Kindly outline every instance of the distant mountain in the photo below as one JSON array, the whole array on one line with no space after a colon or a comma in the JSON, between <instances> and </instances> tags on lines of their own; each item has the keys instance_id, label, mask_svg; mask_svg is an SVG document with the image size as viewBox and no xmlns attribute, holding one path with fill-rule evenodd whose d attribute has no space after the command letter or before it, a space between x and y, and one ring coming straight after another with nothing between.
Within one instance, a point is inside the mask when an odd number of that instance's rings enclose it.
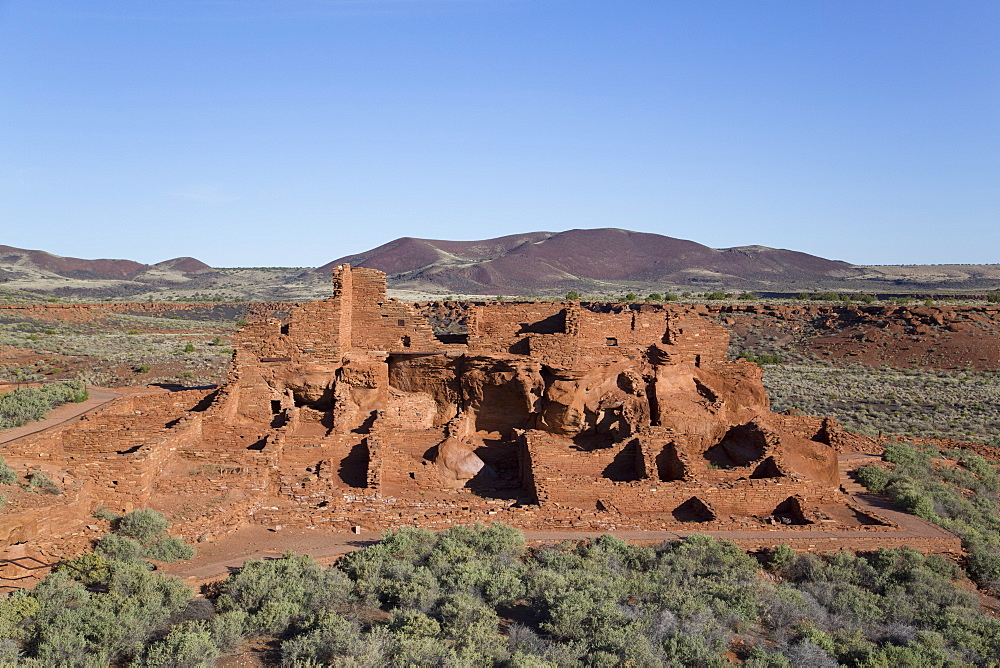
<instances>
[{"instance_id":1,"label":"distant mountain","mask_svg":"<svg viewBox=\"0 0 1000 668\"><path fill-rule=\"evenodd\" d=\"M101 259L91 260L53 255L43 251L22 249L0 244L0 281L37 281L43 283L68 279L91 281L122 281L157 284L185 282L215 271L212 267L194 258L188 257L177 258L150 265L123 259Z\"/></svg>"},{"instance_id":2,"label":"distant mountain","mask_svg":"<svg viewBox=\"0 0 1000 668\"><path fill-rule=\"evenodd\" d=\"M660 235L608 228L559 232L534 232L476 241L449 241L403 237L364 252L341 257L316 269L284 267L215 269L193 257L178 257L150 265L123 259L82 259L0 245L0 300L35 299L53 295L77 299L195 299L269 301L301 301L325 298L330 292L329 275L333 267L342 263L378 269L387 273L389 287L405 298L425 299L443 295L563 295L572 289L594 298L626 293L734 290L765 292L861 291L875 293L933 293L982 294L1000 288L1000 265L858 266L794 251L755 246L714 249L694 242Z\"/></svg>"},{"instance_id":3,"label":"distant mountain","mask_svg":"<svg viewBox=\"0 0 1000 668\"><path fill-rule=\"evenodd\" d=\"M800 252L756 246L715 249L694 242L660 235L610 228L551 233L537 232L480 241L456 242L403 237L363 253L342 257L314 270L324 274L342 263L385 270L392 285L397 288L442 289L460 293L535 292L612 285L742 286L756 288L830 282L862 277L866 270L845 262L830 260Z\"/></svg>"}]
</instances>

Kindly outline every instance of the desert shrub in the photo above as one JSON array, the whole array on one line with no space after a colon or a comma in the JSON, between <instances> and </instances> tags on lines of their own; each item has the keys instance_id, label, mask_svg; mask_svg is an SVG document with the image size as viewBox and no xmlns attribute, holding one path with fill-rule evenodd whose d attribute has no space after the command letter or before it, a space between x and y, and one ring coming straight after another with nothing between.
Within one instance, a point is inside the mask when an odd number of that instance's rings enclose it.
<instances>
[{"instance_id":1,"label":"desert shrub","mask_svg":"<svg viewBox=\"0 0 1000 668\"><path fill-rule=\"evenodd\" d=\"M12 640L22 640L27 634L29 620L40 610L40 605L37 599L27 590L18 590L8 595L0 598L0 638Z\"/></svg>"},{"instance_id":2,"label":"desert shrub","mask_svg":"<svg viewBox=\"0 0 1000 668\"><path fill-rule=\"evenodd\" d=\"M66 561L56 566L53 570L57 572L64 571L72 578L88 587L93 587L106 584L110 576L111 566L106 558L100 554L94 553L88 553Z\"/></svg>"},{"instance_id":3,"label":"desert shrub","mask_svg":"<svg viewBox=\"0 0 1000 668\"><path fill-rule=\"evenodd\" d=\"M118 521L121 516L103 506L101 506L93 511L92 515L97 519L103 520L114 523Z\"/></svg>"},{"instance_id":4,"label":"desert shrub","mask_svg":"<svg viewBox=\"0 0 1000 668\"><path fill-rule=\"evenodd\" d=\"M726 299L729 295L723 292L719 291L712 291L704 294L704 299L709 300L721 300Z\"/></svg>"},{"instance_id":5,"label":"desert shrub","mask_svg":"<svg viewBox=\"0 0 1000 668\"><path fill-rule=\"evenodd\" d=\"M650 293L645 300L648 302L658 302L663 300L662 294L658 293Z\"/></svg>"},{"instance_id":6,"label":"desert shrub","mask_svg":"<svg viewBox=\"0 0 1000 668\"><path fill-rule=\"evenodd\" d=\"M61 490L52 478L44 472L39 470L35 470L28 474L28 488L51 494L60 494Z\"/></svg>"},{"instance_id":7,"label":"desert shrub","mask_svg":"<svg viewBox=\"0 0 1000 668\"><path fill-rule=\"evenodd\" d=\"M1000 291L996 291L988 294L987 297L987 301L991 303L1000 303Z\"/></svg>"},{"instance_id":8,"label":"desert shrub","mask_svg":"<svg viewBox=\"0 0 1000 668\"><path fill-rule=\"evenodd\" d=\"M63 403L84 401L89 396L83 382L72 380L55 383L50 383L38 388L19 388L7 394L0 396L0 429L21 426L26 423L43 419L52 408Z\"/></svg>"},{"instance_id":9,"label":"desert shrub","mask_svg":"<svg viewBox=\"0 0 1000 668\"><path fill-rule=\"evenodd\" d=\"M580 300L580 293L577 291L570 291L566 293L565 300Z\"/></svg>"},{"instance_id":10,"label":"desert shrub","mask_svg":"<svg viewBox=\"0 0 1000 668\"><path fill-rule=\"evenodd\" d=\"M186 607L193 593L180 580L151 573L141 566L117 562L109 564L111 571L103 588L90 592L64 570L52 573L28 593L19 594L17 600L21 607L30 606L30 614L21 620L19 633L15 638L24 654L24 665L51 666L97 666L126 663L139 658L156 631L168 624L170 619Z\"/></svg>"},{"instance_id":11,"label":"desert shrub","mask_svg":"<svg viewBox=\"0 0 1000 668\"><path fill-rule=\"evenodd\" d=\"M250 634L247 623L248 615L245 610L231 610L221 614L217 614L209 620L209 628L214 644L225 652L230 652L239 648L242 644L245 636Z\"/></svg>"},{"instance_id":12,"label":"desert shrub","mask_svg":"<svg viewBox=\"0 0 1000 668\"><path fill-rule=\"evenodd\" d=\"M309 556L286 555L282 558L266 561L249 560L238 572L227 579L223 588L223 593L216 601L216 609L222 613L238 610L248 613L243 630L248 633L265 633L281 635L293 624L323 610L330 610L350 599L351 584L339 569L329 568L324 570Z\"/></svg>"},{"instance_id":13,"label":"desert shrub","mask_svg":"<svg viewBox=\"0 0 1000 668\"><path fill-rule=\"evenodd\" d=\"M0 666L15 666L24 665L24 659L19 647L11 638L0 635Z\"/></svg>"},{"instance_id":14,"label":"desert shrub","mask_svg":"<svg viewBox=\"0 0 1000 668\"><path fill-rule=\"evenodd\" d=\"M143 655L141 666L152 668L199 668L212 666L220 651L213 641L211 634L203 622L186 622L171 628L166 637L148 646Z\"/></svg>"},{"instance_id":15,"label":"desert shrub","mask_svg":"<svg viewBox=\"0 0 1000 668\"><path fill-rule=\"evenodd\" d=\"M757 298L756 295L750 292L742 292L738 297L738 299L743 300L753 300Z\"/></svg>"},{"instance_id":16,"label":"desert shrub","mask_svg":"<svg viewBox=\"0 0 1000 668\"><path fill-rule=\"evenodd\" d=\"M94 514L111 522L114 533L105 535L95 545L95 551L106 558L121 561L135 561L147 558L168 562L192 558L195 554L195 549L179 538L163 535L170 524L162 514L152 509L139 509L120 516L100 507Z\"/></svg>"},{"instance_id":17,"label":"desert shrub","mask_svg":"<svg viewBox=\"0 0 1000 668\"><path fill-rule=\"evenodd\" d=\"M14 469L10 467L2 456L0 456L0 484L13 485L17 483L19 477Z\"/></svg>"},{"instance_id":18,"label":"desert shrub","mask_svg":"<svg viewBox=\"0 0 1000 668\"><path fill-rule=\"evenodd\" d=\"M187 544L179 538L171 536L166 536L154 542L145 548L144 554L145 558L151 559L164 562L174 562L180 560L190 559L195 556L195 548Z\"/></svg>"},{"instance_id":19,"label":"desert shrub","mask_svg":"<svg viewBox=\"0 0 1000 668\"><path fill-rule=\"evenodd\" d=\"M747 648L746 666L795 666L988 665L1000 652L1000 622L983 613L974 594L952 583L961 573L951 561L905 549L880 550L869 554L800 555L783 546L754 557L727 542L697 535L655 547L636 546L611 536L527 550L522 534L502 525L453 528L439 533L414 529L387 532L382 542L350 554L325 570L307 555L248 562L224 582L214 602L215 615L191 612L190 593L182 584L147 571L143 565L108 561L108 576L89 591L62 571L51 575L33 591L0 599L0 634L15 641L6 651L25 665L92 665L122 664L204 666L220 653L237 650L244 637L263 634L279 640L283 666L372 666L397 665L508 666L727 665L726 652L737 647ZM520 620L503 629L501 618ZM900 451L901 460L921 461ZM983 569L996 568L983 558Z\"/></svg>"},{"instance_id":20,"label":"desert shrub","mask_svg":"<svg viewBox=\"0 0 1000 668\"><path fill-rule=\"evenodd\" d=\"M875 491L879 487L902 508L927 519L959 535L969 553L967 563L970 577L982 587L992 590L1000 590L1000 485L996 467L974 453L958 450L943 454L933 447L902 443L893 443L886 447L883 458L894 466L891 471L872 479L863 478L859 468L859 481ZM935 466L934 460L945 456L952 457L961 467Z\"/></svg>"},{"instance_id":21,"label":"desert shrub","mask_svg":"<svg viewBox=\"0 0 1000 668\"><path fill-rule=\"evenodd\" d=\"M147 508L135 510L124 515L118 519L114 528L118 534L135 540L144 544L148 543L164 533L170 524L163 515L157 511Z\"/></svg>"},{"instance_id":22,"label":"desert shrub","mask_svg":"<svg viewBox=\"0 0 1000 668\"><path fill-rule=\"evenodd\" d=\"M352 656L359 646L364 642L360 625L337 614L327 612L313 618L301 627L300 632L293 638L281 644L282 665L331 665L339 658Z\"/></svg>"},{"instance_id":23,"label":"desert shrub","mask_svg":"<svg viewBox=\"0 0 1000 668\"><path fill-rule=\"evenodd\" d=\"M183 352L187 353L191 353L195 352L195 346L191 343L190 342L185 345Z\"/></svg>"},{"instance_id":24,"label":"desert shrub","mask_svg":"<svg viewBox=\"0 0 1000 668\"><path fill-rule=\"evenodd\" d=\"M858 481L873 492L880 493L885 490L889 482L889 473L881 467L868 465L857 468L856 474Z\"/></svg>"},{"instance_id":25,"label":"desert shrub","mask_svg":"<svg viewBox=\"0 0 1000 668\"><path fill-rule=\"evenodd\" d=\"M393 608L412 608L427 611L440 596L468 591L494 604L511 603L523 594L523 564L520 558L525 552L524 538L521 533L502 524L494 524L487 527L457 527L437 533L418 529L403 529L386 534L377 546L345 556L341 563L344 570L355 582L358 594L366 600Z\"/></svg>"},{"instance_id":26,"label":"desert shrub","mask_svg":"<svg viewBox=\"0 0 1000 668\"><path fill-rule=\"evenodd\" d=\"M114 534L106 534L95 543L95 553L109 561L130 562L141 561L144 552L143 548L138 542L130 538Z\"/></svg>"},{"instance_id":27,"label":"desert shrub","mask_svg":"<svg viewBox=\"0 0 1000 668\"><path fill-rule=\"evenodd\" d=\"M764 353L756 354L746 351L739 353L738 357L760 365L768 365L781 364L783 363L783 359L780 355Z\"/></svg>"}]
</instances>

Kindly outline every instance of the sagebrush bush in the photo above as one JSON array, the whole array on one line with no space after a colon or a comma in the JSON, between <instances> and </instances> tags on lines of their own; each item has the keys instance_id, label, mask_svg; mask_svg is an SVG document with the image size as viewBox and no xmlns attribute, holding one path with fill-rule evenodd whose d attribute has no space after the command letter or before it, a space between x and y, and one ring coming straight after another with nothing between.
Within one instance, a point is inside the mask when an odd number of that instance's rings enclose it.
<instances>
[{"instance_id":1,"label":"sagebrush bush","mask_svg":"<svg viewBox=\"0 0 1000 668\"><path fill-rule=\"evenodd\" d=\"M883 468L876 466L862 466L857 469L856 473L858 481L873 492L880 493L884 491L889 482L889 473Z\"/></svg>"},{"instance_id":2,"label":"sagebrush bush","mask_svg":"<svg viewBox=\"0 0 1000 668\"><path fill-rule=\"evenodd\" d=\"M60 494L61 490L52 478L44 472L39 470L35 470L28 474L28 488L52 494Z\"/></svg>"},{"instance_id":3,"label":"sagebrush bush","mask_svg":"<svg viewBox=\"0 0 1000 668\"><path fill-rule=\"evenodd\" d=\"M206 668L212 666L221 653L216 645L208 628L203 622L185 622L172 628L164 638L148 646L143 656L141 665L147 668Z\"/></svg>"},{"instance_id":4,"label":"sagebrush bush","mask_svg":"<svg viewBox=\"0 0 1000 668\"><path fill-rule=\"evenodd\" d=\"M106 534L95 543L95 552L109 561L132 562L140 561L144 553L143 547L136 541L130 538L114 534Z\"/></svg>"},{"instance_id":5,"label":"sagebrush bush","mask_svg":"<svg viewBox=\"0 0 1000 668\"><path fill-rule=\"evenodd\" d=\"M145 548L144 555L146 558L165 562L173 562L192 558L195 554L195 548L185 543L182 539L171 536L167 536L157 540Z\"/></svg>"},{"instance_id":6,"label":"sagebrush bush","mask_svg":"<svg viewBox=\"0 0 1000 668\"><path fill-rule=\"evenodd\" d=\"M860 467L858 480L874 491L882 490L904 509L931 521L958 535L969 553L967 561L970 577L982 587L994 591L1000 591L1000 475L995 464L974 453L963 450L943 452L932 446L900 442L888 444L882 458L893 465L892 471L875 474L867 470L875 467ZM950 460L953 465L935 465L942 459Z\"/></svg>"},{"instance_id":7,"label":"sagebrush bush","mask_svg":"<svg viewBox=\"0 0 1000 668\"><path fill-rule=\"evenodd\" d=\"M17 483L19 477L15 470L10 467L2 456L0 456L0 484L13 485Z\"/></svg>"},{"instance_id":8,"label":"sagebrush bush","mask_svg":"<svg viewBox=\"0 0 1000 668\"><path fill-rule=\"evenodd\" d=\"M104 580L88 590L58 571L33 590L0 600L0 638L6 631L14 646L2 649L24 665L78 665L82 655L99 665L206 666L221 652L237 651L245 638L259 635L280 645L281 663L287 666L488 666L492 667L728 665L727 651L746 652L745 666L858 666L989 665L1000 652L1000 621L984 613L974 593L954 584L960 569L948 560L905 549L886 549L867 554L798 554L783 545L756 558L732 544L697 535L652 547L634 546L610 535L527 550L522 534L499 524L488 527L456 527L439 533L409 528L387 533L381 542L353 553L323 569L311 557L288 554L276 560L249 561L221 584L212 612L191 618L190 591L175 581L146 571L143 565L109 561Z\"/></svg>"},{"instance_id":9,"label":"sagebrush bush","mask_svg":"<svg viewBox=\"0 0 1000 668\"><path fill-rule=\"evenodd\" d=\"M170 619L184 609L194 593L179 580L151 573L139 565L112 562L110 573L101 587L90 590L71 577L68 570L53 572L34 588L0 600L0 624L12 625L18 630L12 636L22 653L15 665L33 666L68 666L137 665L157 631L169 625Z\"/></svg>"},{"instance_id":10,"label":"sagebrush bush","mask_svg":"<svg viewBox=\"0 0 1000 668\"><path fill-rule=\"evenodd\" d=\"M122 535L135 540L143 544L147 544L163 534L169 526L169 521L159 512L149 508L135 510L120 517L117 521L115 527L116 532Z\"/></svg>"},{"instance_id":11,"label":"sagebrush bush","mask_svg":"<svg viewBox=\"0 0 1000 668\"><path fill-rule=\"evenodd\" d=\"M69 402L81 402L87 399L88 393L83 383L75 380L47 384L37 388L19 388L7 394L0 396L0 429L22 426L29 422L40 420L55 406Z\"/></svg>"}]
</instances>

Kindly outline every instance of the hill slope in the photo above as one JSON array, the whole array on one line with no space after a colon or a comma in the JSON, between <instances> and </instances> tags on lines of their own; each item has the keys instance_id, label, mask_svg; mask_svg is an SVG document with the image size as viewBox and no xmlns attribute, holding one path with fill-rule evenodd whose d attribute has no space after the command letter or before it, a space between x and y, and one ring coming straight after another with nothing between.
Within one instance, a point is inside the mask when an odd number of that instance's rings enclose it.
<instances>
[{"instance_id":1,"label":"hill slope","mask_svg":"<svg viewBox=\"0 0 1000 668\"><path fill-rule=\"evenodd\" d=\"M215 272L212 267L194 258L188 257L175 258L151 265L123 259L101 259L91 260L54 255L43 251L22 249L0 244L0 282L13 284L20 288L44 291L84 291L117 289L134 292L139 288L146 289L150 286L160 286L182 284Z\"/></svg>"},{"instance_id":2,"label":"hill slope","mask_svg":"<svg viewBox=\"0 0 1000 668\"><path fill-rule=\"evenodd\" d=\"M608 228L555 233L539 232L479 241L457 242L405 237L363 253L342 257L316 270L322 274L343 263L385 270L396 288L443 289L459 292L532 291L590 288L605 284L739 285L758 288L859 278L865 271L845 262L829 260L799 252L753 246L717 250L694 242L660 235Z\"/></svg>"}]
</instances>

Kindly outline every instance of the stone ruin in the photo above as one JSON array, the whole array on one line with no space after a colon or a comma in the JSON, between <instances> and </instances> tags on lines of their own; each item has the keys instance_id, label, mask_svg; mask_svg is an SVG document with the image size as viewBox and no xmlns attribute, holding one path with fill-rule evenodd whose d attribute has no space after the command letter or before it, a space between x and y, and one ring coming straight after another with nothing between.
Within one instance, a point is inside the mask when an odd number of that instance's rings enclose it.
<instances>
[{"instance_id":1,"label":"stone ruin","mask_svg":"<svg viewBox=\"0 0 1000 668\"><path fill-rule=\"evenodd\" d=\"M794 529L882 524L858 511L841 490L837 454L854 440L831 420L771 413L758 366L745 360L727 361L728 333L693 306L613 305L583 308L578 302L492 303L471 309L466 334L437 336L413 306L387 297L384 273L345 265L335 268L330 299L284 307L250 323L237 334L229 381L214 392L193 390L122 398L76 422L25 437L0 447L9 463L24 470L40 468L59 481L64 493L33 507L12 507L0 529L0 545L87 535L87 518L98 505L119 511L148 506L166 511L179 532L191 539L209 540L244 524L373 530L406 525L436 528L482 520L500 520L524 529L662 529L704 527L765 530L776 523Z\"/></svg>"}]
</instances>

